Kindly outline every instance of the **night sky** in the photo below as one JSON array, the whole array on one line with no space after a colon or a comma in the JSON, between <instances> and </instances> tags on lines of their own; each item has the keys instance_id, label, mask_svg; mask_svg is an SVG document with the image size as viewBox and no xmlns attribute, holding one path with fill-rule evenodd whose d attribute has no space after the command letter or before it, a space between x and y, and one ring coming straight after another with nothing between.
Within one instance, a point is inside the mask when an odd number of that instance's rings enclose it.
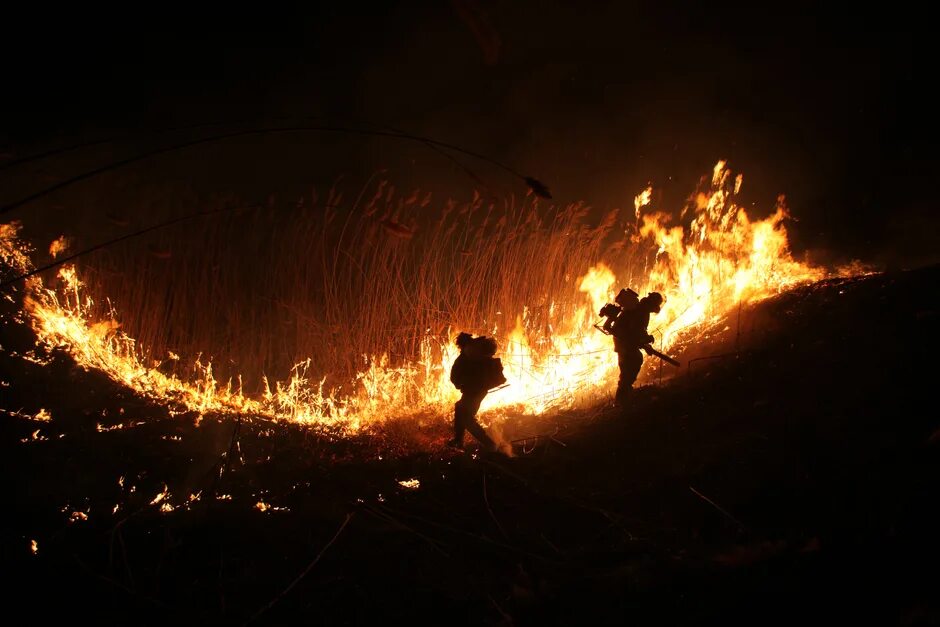
<instances>
[{"instance_id":1,"label":"night sky","mask_svg":"<svg viewBox=\"0 0 940 627\"><path fill-rule=\"evenodd\" d=\"M16 157L71 143L118 136L143 145L160 129L207 124L269 124L311 116L325 121L397 128L459 145L544 180L560 202L583 199L600 208L626 204L649 181L678 203L720 157L745 175L745 200L769 211L778 192L786 194L797 222L789 226L794 248L829 260L860 259L905 267L938 261L935 176L938 129L931 83L936 76L931 27L924 10L898 3L862 8L859 3L822 10L811 3L670 5L651 2L570 3L457 0L452 2L391 4L378 8L355 2L294 6L259 3L240 9L231 4L209 9L177 4L56 7L37 3L4 9L2 46L4 91L0 151ZM223 162L213 163L216 179L241 178L250 169L259 195L296 183L388 167L392 178L431 187L438 171L454 165L428 149L419 160L394 141L334 136L320 143L308 137L282 137L262 150L232 148ZM465 163L496 189L525 190L499 171L465 158ZM200 179L199 167L186 164L193 179Z\"/></svg>"}]
</instances>

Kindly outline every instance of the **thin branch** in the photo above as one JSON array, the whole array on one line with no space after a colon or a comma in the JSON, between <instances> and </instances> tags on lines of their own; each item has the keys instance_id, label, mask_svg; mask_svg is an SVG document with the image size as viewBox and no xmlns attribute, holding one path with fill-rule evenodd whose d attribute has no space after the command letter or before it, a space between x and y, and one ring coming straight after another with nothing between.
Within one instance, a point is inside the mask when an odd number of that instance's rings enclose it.
<instances>
[{"instance_id":1,"label":"thin branch","mask_svg":"<svg viewBox=\"0 0 940 627\"><path fill-rule=\"evenodd\" d=\"M347 514L345 519L333 537L323 548L313 561L298 575L296 579L266 605L261 608L243 624L246 625L254 621L277 603L291 591L316 565L327 551L335 542L339 537L355 513L351 512Z\"/></svg>"},{"instance_id":2,"label":"thin branch","mask_svg":"<svg viewBox=\"0 0 940 627\"><path fill-rule=\"evenodd\" d=\"M508 535L494 514L489 503L486 484L486 473L484 469L482 477L484 503L491 518L504 538L508 540L510 539Z\"/></svg>"},{"instance_id":3,"label":"thin branch","mask_svg":"<svg viewBox=\"0 0 940 627\"><path fill-rule=\"evenodd\" d=\"M76 183L92 178L109 171L163 154L181 150L199 145L245 136L286 133L322 132L394 138L450 149L495 165L514 176L523 180L535 194L544 198L551 198L547 187L535 178L527 176L499 161L476 152L471 151L449 143L411 134L387 131L335 126L289 126L281 127L243 130L220 134L148 151L93 169L60 182L1 207L0 214L11 211Z\"/></svg>"},{"instance_id":4,"label":"thin branch","mask_svg":"<svg viewBox=\"0 0 940 627\"><path fill-rule=\"evenodd\" d=\"M747 527L731 514L715 502L691 486L688 487L692 492L711 505L738 526L740 530L747 531Z\"/></svg>"}]
</instances>

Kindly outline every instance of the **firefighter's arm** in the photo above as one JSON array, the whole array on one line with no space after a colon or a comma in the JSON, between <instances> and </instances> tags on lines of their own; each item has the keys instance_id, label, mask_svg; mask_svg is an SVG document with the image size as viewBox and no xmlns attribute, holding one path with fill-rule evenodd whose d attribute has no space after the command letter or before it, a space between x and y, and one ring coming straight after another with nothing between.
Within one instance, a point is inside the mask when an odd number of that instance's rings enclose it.
<instances>
[{"instance_id":1,"label":"firefighter's arm","mask_svg":"<svg viewBox=\"0 0 940 627\"><path fill-rule=\"evenodd\" d=\"M460 358L458 357L451 369L450 375L450 379L453 385L459 389L462 389L465 377L464 368L464 364Z\"/></svg>"}]
</instances>

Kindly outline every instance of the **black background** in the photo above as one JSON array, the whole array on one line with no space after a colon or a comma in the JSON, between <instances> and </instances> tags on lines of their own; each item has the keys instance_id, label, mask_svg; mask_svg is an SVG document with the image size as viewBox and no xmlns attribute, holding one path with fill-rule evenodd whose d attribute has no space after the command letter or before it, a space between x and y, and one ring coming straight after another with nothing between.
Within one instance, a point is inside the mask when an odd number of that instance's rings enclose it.
<instances>
[{"instance_id":1,"label":"black background","mask_svg":"<svg viewBox=\"0 0 940 627\"><path fill-rule=\"evenodd\" d=\"M855 258L887 264L916 265L936 260L937 223L934 176L937 126L932 90L935 73L931 23L925 11L899 2L872 6L787 3L524 3L478 0L461 4L488 21L499 40L498 54L489 60L454 3L288 5L194 6L166 3L59 7L41 3L4 8L2 47L4 91L0 148L14 157L78 141L208 123L263 123L306 116L395 127L457 144L544 179L560 201L583 199L598 207L625 205L648 181L681 199L720 157L744 175L748 199L769 211L777 194L785 193L797 222L789 227L794 248L834 259ZM304 152L308 172L357 172L357 155L327 158ZM386 142L378 149L394 166L396 149ZM279 182L262 180L258 187L276 188ZM232 150L232 164L247 158Z\"/></svg>"}]
</instances>

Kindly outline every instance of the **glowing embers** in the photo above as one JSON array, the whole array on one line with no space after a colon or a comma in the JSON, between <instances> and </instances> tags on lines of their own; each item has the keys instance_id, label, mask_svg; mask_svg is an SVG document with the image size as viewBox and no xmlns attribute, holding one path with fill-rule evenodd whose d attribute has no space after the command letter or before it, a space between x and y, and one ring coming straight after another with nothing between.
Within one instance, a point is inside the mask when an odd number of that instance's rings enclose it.
<instances>
[{"instance_id":1,"label":"glowing embers","mask_svg":"<svg viewBox=\"0 0 940 627\"><path fill-rule=\"evenodd\" d=\"M256 509L260 512L265 513L283 511L285 512L290 511L289 508L285 507L274 506L268 503L263 500L259 500L255 505L255 509Z\"/></svg>"}]
</instances>

